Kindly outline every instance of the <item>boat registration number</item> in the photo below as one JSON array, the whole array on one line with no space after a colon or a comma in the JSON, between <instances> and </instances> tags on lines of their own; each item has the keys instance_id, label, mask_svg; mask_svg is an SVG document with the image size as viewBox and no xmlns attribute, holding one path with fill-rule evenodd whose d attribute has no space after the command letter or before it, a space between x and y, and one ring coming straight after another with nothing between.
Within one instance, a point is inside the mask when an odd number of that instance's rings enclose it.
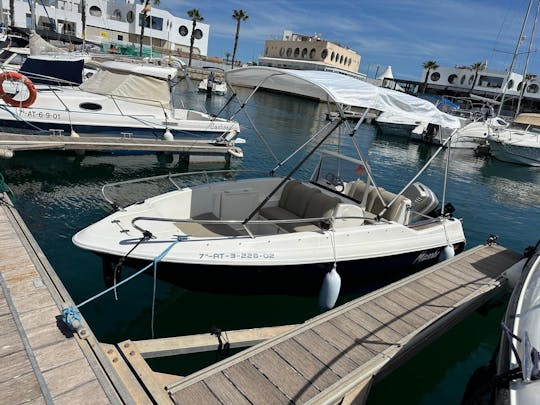
<instances>
[{"instance_id":1,"label":"boat registration number","mask_svg":"<svg viewBox=\"0 0 540 405\"><path fill-rule=\"evenodd\" d=\"M52 119L56 120L60 119L60 113L54 113L39 111L31 111L19 110L19 114L20 116L25 118L40 119L44 118L45 119Z\"/></svg>"},{"instance_id":2,"label":"boat registration number","mask_svg":"<svg viewBox=\"0 0 540 405\"><path fill-rule=\"evenodd\" d=\"M266 252L235 252L233 253L199 253L200 259L213 259L217 260L230 259L236 260L241 259L274 259L274 253Z\"/></svg>"}]
</instances>

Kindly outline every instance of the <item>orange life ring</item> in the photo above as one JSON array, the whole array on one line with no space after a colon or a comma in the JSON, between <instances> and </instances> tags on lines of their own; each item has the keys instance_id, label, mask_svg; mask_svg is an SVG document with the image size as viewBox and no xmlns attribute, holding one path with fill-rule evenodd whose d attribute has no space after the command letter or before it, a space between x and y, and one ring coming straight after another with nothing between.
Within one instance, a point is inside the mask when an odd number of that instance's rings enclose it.
<instances>
[{"instance_id":1,"label":"orange life ring","mask_svg":"<svg viewBox=\"0 0 540 405\"><path fill-rule=\"evenodd\" d=\"M35 87L31 80L27 77L18 72L11 72L5 72L0 74L0 96L3 100L5 102L13 106L18 107L26 108L33 104L36 100L37 94ZM3 83L5 80L18 81L22 82L27 88L29 92L29 96L26 100L22 101L18 101L11 97L4 91L3 87Z\"/></svg>"}]
</instances>

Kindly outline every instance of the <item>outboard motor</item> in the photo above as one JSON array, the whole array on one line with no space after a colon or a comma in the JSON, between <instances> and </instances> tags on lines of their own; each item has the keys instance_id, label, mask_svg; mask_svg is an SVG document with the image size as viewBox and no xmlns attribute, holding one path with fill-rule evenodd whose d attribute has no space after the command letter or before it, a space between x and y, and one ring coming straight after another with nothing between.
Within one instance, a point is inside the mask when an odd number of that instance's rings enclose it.
<instances>
[{"instance_id":1,"label":"outboard motor","mask_svg":"<svg viewBox=\"0 0 540 405\"><path fill-rule=\"evenodd\" d=\"M423 184L419 182L415 182L405 190L403 194L406 198L410 199L412 204L411 208L413 212L411 217L411 221L415 221L425 219L424 215L428 215L435 210L439 203L439 200L433 191Z\"/></svg>"}]
</instances>

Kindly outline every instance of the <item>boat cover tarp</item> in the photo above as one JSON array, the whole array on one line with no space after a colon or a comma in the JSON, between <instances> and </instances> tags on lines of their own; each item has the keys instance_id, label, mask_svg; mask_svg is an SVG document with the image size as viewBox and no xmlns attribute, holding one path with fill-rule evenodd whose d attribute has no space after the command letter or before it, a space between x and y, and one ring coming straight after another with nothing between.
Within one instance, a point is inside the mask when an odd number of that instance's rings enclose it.
<instances>
[{"instance_id":1,"label":"boat cover tarp","mask_svg":"<svg viewBox=\"0 0 540 405\"><path fill-rule=\"evenodd\" d=\"M84 59L62 60L35 58L28 57L21 67L20 71L30 77L32 82L44 84L55 85L67 82L74 84L82 84L82 75L84 64Z\"/></svg>"},{"instance_id":2,"label":"boat cover tarp","mask_svg":"<svg viewBox=\"0 0 540 405\"><path fill-rule=\"evenodd\" d=\"M522 113L517 116L514 121L515 123L528 125L539 126L540 128L540 114L534 113Z\"/></svg>"},{"instance_id":3,"label":"boat cover tarp","mask_svg":"<svg viewBox=\"0 0 540 405\"><path fill-rule=\"evenodd\" d=\"M447 128L460 128L460 122L457 118L438 110L432 103L407 94L384 88L375 86L363 81L347 76L331 72L281 69L268 67L247 67L229 71L224 75L231 86L255 87L261 84L261 87L287 93L295 94L343 105L373 109L383 112L388 112L406 119L437 124Z\"/></svg>"},{"instance_id":4,"label":"boat cover tarp","mask_svg":"<svg viewBox=\"0 0 540 405\"><path fill-rule=\"evenodd\" d=\"M139 103L156 106L162 105L165 108L170 108L170 96L168 82L154 77L121 71L107 70L100 70L87 80L80 86L81 90L97 94L110 95L121 97L125 99L134 99Z\"/></svg>"}]
</instances>

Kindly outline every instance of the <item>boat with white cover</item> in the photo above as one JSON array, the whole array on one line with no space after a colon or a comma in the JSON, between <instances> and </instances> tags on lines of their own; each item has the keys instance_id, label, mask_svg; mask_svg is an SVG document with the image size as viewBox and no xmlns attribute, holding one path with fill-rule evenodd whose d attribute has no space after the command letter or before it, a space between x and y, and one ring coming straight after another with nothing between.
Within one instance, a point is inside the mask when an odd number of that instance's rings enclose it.
<instances>
[{"instance_id":1,"label":"boat with white cover","mask_svg":"<svg viewBox=\"0 0 540 405\"><path fill-rule=\"evenodd\" d=\"M211 136L219 136L240 130L237 122L215 117L205 113L191 110L174 108L172 96L172 86L177 75L176 68L111 61L103 63L100 70L78 87L47 85L33 85L26 76L22 79L13 77L14 72L4 71L1 75L0 126L5 131L29 134L48 134L52 132L64 132L75 135L103 136L126 136L156 138Z\"/></svg>"},{"instance_id":2,"label":"boat with white cover","mask_svg":"<svg viewBox=\"0 0 540 405\"><path fill-rule=\"evenodd\" d=\"M488 135L488 139L490 147L490 152L496 159L507 162L531 166L540 166L540 114L534 113L523 113L518 115L511 125L504 129Z\"/></svg>"},{"instance_id":3,"label":"boat with white cover","mask_svg":"<svg viewBox=\"0 0 540 405\"><path fill-rule=\"evenodd\" d=\"M253 177L243 173L203 173L199 173L195 181L190 173L160 176L172 180L173 190L126 207L78 232L72 239L75 245L103 256L104 272L115 275L118 260L136 269L160 256L159 277L192 289L245 293L317 293L326 275L336 271L341 276L343 289L354 289L372 277L378 278L388 274L402 274L418 270L463 250L465 242L461 221L452 216L443 198L441 209L437 210L438 200L432 191L416 181L436 155L424 167L401 191L392 192L376 185L373 172L357 147L356 132L371 108L381 111L399 110L402 114L415 113L399 93L396 98L382 89L349 77L329 72L297 71L257 67L232 70L225 75L229 85L238 80L252 84L256 92L262 82L269 81L272 86L291 89L299 88L317 98L332 101L341 112L346 105L366 108L364 115L352 129L344 116L324 123L308 142L263 176ZM347 156L342 151L320 150L331 136L339 135L342 124L347 132L343 140L351 143L358 156ZM320 152L319 162L309 181L296 181L293 177L308 158ZM302 151L304 155L291 171L280 176L275 174L287 160ZM126 184L116 183L103 188L105 198L112 203L111 191ZM432 119L440 122L448 120L433 106Z\"/></svg>"}]
</instances>

